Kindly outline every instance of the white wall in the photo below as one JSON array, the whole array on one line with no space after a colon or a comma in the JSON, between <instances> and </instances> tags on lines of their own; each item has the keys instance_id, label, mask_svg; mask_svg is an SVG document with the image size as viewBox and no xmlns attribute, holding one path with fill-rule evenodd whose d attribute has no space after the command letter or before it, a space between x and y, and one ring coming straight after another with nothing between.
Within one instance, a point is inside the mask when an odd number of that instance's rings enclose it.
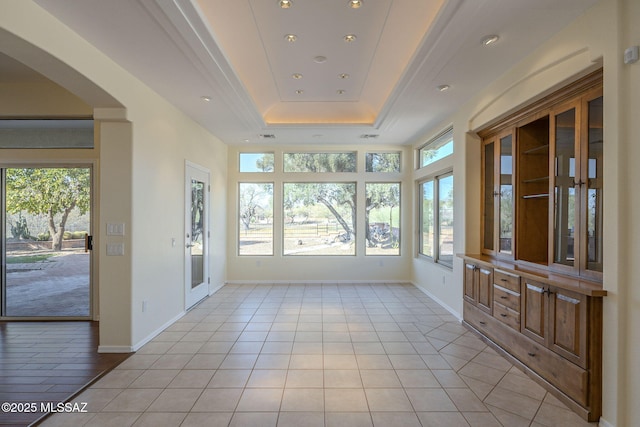
<instances>
[{"instance_id":1,"label":"white wall","mask_svg":"<svg viewBox=\"0 0 640 427\"><path fill-rule=\"evenodd\" d=\"M99 187L98 201L99 219L96 228L97 254L99 258L100 330L100 348L104 351L126 351L139 346L184 311L183 269L184 191L184 175L185 159L209 168L212 179L212 224L226 224L226 146L100 52L31 1L5 0L0 17L0 48L17 56L16 45L27 49L31 59L42 49L42 61L32 61L33 68L70 90L93 109L97 118ZM226 230L221 226L211 239L211 286L221 285L225 279L225 252ZM107 257L104 250L106 242L121 242L125 243L125 255L121 257ZM126 237L104 236L107 222L125 223ZM148 311L142 312L142 300L148 301ZM177 246L171 246L171 237L177 238ZM35 154L56 157L58 153Z\"/></svg>"},{"instance_id":2,"label":"white wall","mask_svg":"<svg viewBox=\"0 0 640 427\"><path fill-rule=\"evenodd\" d=\"M384 175L364 172L364 158L366 150L363 146L324 145L320 146L305 145L301 147L271 146L237 146L229 148L228 161L229 180L227 201L229 216L228 221L229 237L227 245L228 261L228 280L234 282L281 283L393 282L410 280L411 238L412 234L411 213L406 207L412 198L410 176L411 165L410 152L406 146L375 146L377 151L402 151L402 173ZM357 189L358 214L356 224L356 256L283 256L282 243L282 182L302 182L356 182ZM403 206L401 210L401 256L365 256L364 227L365 182L381 179L385 182L401 182L401 198ZM252 180L268 180L274 183L274 256L239 256L237 242L239 217L238 212L238 182L252 182ZM310 173L284 174L282 166L283 153L302 151L319 152L358 151L358 173L325 174L321 173ZM276 164L274 173L239 173L239 154L241 152L274 152Z\"/></svg>"},{"instance_id":3,"label":"white wall","mask_svg":"<svg viewBox=\"0 0 640 427\"><path fill-rule=\"evenodd\" d=\"M640 4L634 0L603 0L482 91L446 122L454 125L455 154L451 161L455 172L456 252L480 253L480 145L475 133L491 122L535 100L600 67L604 66L605 126L604 186L605 194L604 288L609 292L604 300L603 407L602 425L630 426L640 418L640 407L635 403L640 392L640 375L634 364L640 351L640 342L635 325L640 324L640 288L634 284L640 272L637 256L640 251L640 228L632 213L640 208L640 196L633 183L640 182L640 172L636 164L640 157L639 132L634 123L640 115L640 64L622 65L623 48L640 44ZM460 315L462 302L462 262L456 262L450 286L443 286L439 283L437 267L416 258L414 262L414 281L452 308ZM416 147L440 129L435 129L415 143Z\"/></svg>"}]
</instances>

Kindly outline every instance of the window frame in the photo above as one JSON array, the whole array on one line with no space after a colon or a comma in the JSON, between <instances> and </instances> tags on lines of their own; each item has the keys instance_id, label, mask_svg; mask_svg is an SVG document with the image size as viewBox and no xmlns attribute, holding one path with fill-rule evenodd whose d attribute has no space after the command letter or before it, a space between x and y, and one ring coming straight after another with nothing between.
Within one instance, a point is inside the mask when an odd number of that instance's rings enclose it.
<instances>
[{"instance_id":1,"label":"window frame","mask_svg":"<svg viewBox=\"0 0 640 427\"><path fill-rule=\"evenodd\" d=\"M271 242L270 240L271 253L260 253L256 254L246 253L242 253L241 249L242 247L241 243L242 223L240 219L241 215L242 193L242 185L271 185L271 201L272 209L276 210L274 205L275 199L274 195L275 183L272 181L243 181L237 181L237 221L236 234L237 256L240 257L273 257L275 254L275 216L272 212L271 227Z\"/></svg>"},{"instance_id":2,"label":"window frame","mask_svg":"<svg viewBox=\"0 0 640 427\"><path fill-rule=\"evenodd\" d=\"M275 172L275 153L272 151L266 151L262 152L252 151L248 152L240 151L238 154L238 172L242 174L246 173L249 174L253 174L266 173L271 174ZM250 171L242 170L242 159L243 155L271 155L273 158L273 166L272 170L264 171L266 170L258 170Z\"/></svg>"},{"instance_id":3,"label":"window frame","mask_svg":"<svg viewBox=\"0 0 640 427\"><path fill-rule=\"evenodd\" d=\"M396 150L375 150L377 151L369 150L364 150L364 170L365 174L398 174L403 172L403 160L402 151ZM367 170L367 157L370 155L379 155L382 154L393 154L398 156L398 171L371 171Z\"/></svg>"},{"instance_id":4,"label":"window frame","mask_svg":"<svg viewBox=\"0 0 640 427\"><path fill-rule=\"evenodd\" d=\"M443 261L440 247L441 227L441 221L440 204L441 200L440 193L440 181L450 177L454 180L454 172L452 168L446 170L435 174L426 176L417 181L417 193L418 207L419 211L417 216L418 220L418 224L417 229L418 233L417 256L421 258L443 266L449 269L453 269L453 254L451 261ZM423 203L424 197L423 185L428 182L433 182L433 201L432 205L433 213L433 220L431 224L433 228L433 236L431 244L433 256L423 253L424 241L423 225L424 215Z\"/></svg>"},{"instance_id":5,"label":"window frame","mask_svg":"<svg viewBox=\"0 0 640 427\"><path fill-rule=\"evenodd\" d=\"M429 166L441 160L449 157L454 154L455 147L453 135L453 127L451 126L446 129L420 146L416 150L416 169L419 170ZM423 151L434 147L438 149L450 143L452 144L452 152L446 156L433 160L429 163L423 164L422 160L423 158Z\"/></svg>"},{"instance_id":6,"label":"window frame","mask_svg":"<svg viewBox=\"0 0 640 427\"><path fill-rule=\"evenodd\" d=\"M352 181L346 180L342 181L338 180L333 181L315 180L307 181L283 180L282 185L282 198L281 202L282 216L281 220L282 228L281 239L282 249L281 258L293 258L318 257L354 257L358 256L357 244L357 240L352 242L353 248L353 253L338 254L316 253L312 253L301 255L294 253L287 253L286 244L286 210L284 206L286 198L286 189L287 185L329 185L333 184L346 185L353 185L353 196L357 201L358 193L358 185L357 181ZM351 224L353 232L358 239L357 227L358 207L356 203L356 214L353 225Z\"/></svg>"},{"instance_id":7,"label":"window frame","mask_svg":"<svg viewBox=\"0 0 640 427\"><path fill-rule=\"evenodd\" d=\"M402 230L403 226L402 215L402 196L403 186L401 181L364 181L365 203L365 230L367 224L371 222L366 220L368 214L366 201L367 197L367 186L370 185L380 184L385 185L398 185L398 231L397 242L398 244L397 253L378 254L372 253L367 253L367 244L366 233L365 237L364 257L379 256L385 256L398 257L402 255ZM391 228L390 232L393 233L393 224L389 224Z\"/></svg>"},{"instance_id":8,"label":"window frame","mask_svg":"<svg viewBox=\"0 0 640 427\"><path fill-rule=\"evenodd\" d=\"M346 173L353 174L358 173L358 150L333 151L329 150L317 151L306 151L302 150L298 151L291 151L287 150L282 152L281 156L282 160L282 172L285 174L339 174ZM353 155L353 170L337 171L313 171L307 170L295 171L287 170L287 155L301 154L314 156L315 155Z\"/></svg>"}]
</instances>

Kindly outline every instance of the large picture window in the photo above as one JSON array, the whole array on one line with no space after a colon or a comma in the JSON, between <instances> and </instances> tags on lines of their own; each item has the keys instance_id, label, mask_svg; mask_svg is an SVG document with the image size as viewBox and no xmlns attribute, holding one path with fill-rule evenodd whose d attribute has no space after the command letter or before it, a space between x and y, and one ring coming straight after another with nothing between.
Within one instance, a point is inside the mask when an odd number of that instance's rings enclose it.
<instances>
[{"instance_id":1,"label":"large picture window","mask_svg":"<svg viewBox=\"0 0 640 427\"><path fill-rule=\"evenodd\" d=\"M400 255L400 183L367 183L365 188L366 198L365 221L366 219L365 229L367 233L365 255Z\"/></svg>"},{"instance_id":2,"label":"large picture window","mask_svg":"<svg viewBox=\"0 0 640 427\"><path fill-rule=\"evenodd\" d=\"M419 186L421 205L420 216L419 253L432 259L436 262L452 267L453 261L454 224L453 209L453 176L451 172L421 182Z\"/></svg>"},{"instance_id":3,"label":"large picture window","mask_svg":"<svg viewBox=\"0 0 640 427\"><path fill-rule=\"evenodd\" d=\"M356 192L356 183L285 183L283 188L284 236L283 246L285 255L355 255Z\"/></svg>"},{"instance_id":4,"label":"large picture window","mask_svg":"<svg viewBox=\"0 0 640 427\"><path fill-rule=\"evenodd\" d=\"M239 255L273 255L273 183L239 183L239 222L238 239Z\"/></svg>"}]
</instances>

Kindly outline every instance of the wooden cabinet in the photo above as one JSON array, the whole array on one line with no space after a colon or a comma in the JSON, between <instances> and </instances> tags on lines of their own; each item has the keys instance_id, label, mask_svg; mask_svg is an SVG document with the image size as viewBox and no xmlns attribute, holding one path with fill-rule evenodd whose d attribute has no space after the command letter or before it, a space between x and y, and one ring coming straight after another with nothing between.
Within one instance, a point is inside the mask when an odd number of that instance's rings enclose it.
<instances>
[{"instance_id":1,"label":"wooden cabinet","mask_svg":"<svg viewBox=\"0 0 640 427\"><path fill-rule=\"evenodd\" d=\"M603 103L602 76L601 71L592 74L505 120L479 132L482 139L481 229L482 253L504 259L541 265L560 273L598 280L602 279L603 171Z\"/></svg>"},{"instance_id":2,"label":"wooden cabinet","mask_svg":"<svg viewBox=\"0 0 640 427\"><path fill-rule=\"evenodd\" d=\"M461 255L465 262L464 287L464 323L486 337L493 345L590 422L598 420L601 410L602 332L602 298L607 294L602 288L603 112L602 70L599 70L511 115L495 122L478 133L481 138L481 254Z\"/></svg>"},{"instance_id":3,"label":"wooden cabinet","mask_svg":"<svg viewBox=\"0 0 640 427\"><path fill-rule=\"evenodd\" d=\"M474 263L465 263L464 297L468 302L489 313L491 312L491 306L493 279L493 269L487 268Z\"/></svg>"},{"instance_id":4,"label":"wooden cabinet","mask_svg":"<svg viewBox=\"0 0 640 427\"><path fill-rule=\"evenodd\" d=\"M552 172L553 207L549 219L553 225L551 242L549 250L554 268L568 273L586 277L599 277L602 270L602 165L603 158L602 107L602 88L596 88L569 102L559 106L551 112L551 136Z\"/></svg>"},{"instance_id":5,"label":"wooden cabinet","mask_svg":"<svg viewBox=\"0 0 640 427\"><path fill-rule=\"evenodd\" d=\"M597 420L600 415L601 396L602 298L606 294L597 283L520 267L515 263L507 263L485 255L464 255L465 265L464 323L481 333L502 352L510 357L557 396L589 421ZM490 293L480 290L488 284L491 289ZM488 306L481 299L490 298Z\"/></svg>"},{"instance_id":6,"label":"wooden cabinet","mask_svg":"<svg viewBox=\"0 0 640 427\"><path fill-rule=\"evenodd\" d=\"M494 270L493 297L493 314L495 318L503 322L515 330L520 331L521 319L521 290L520 277L500 270Z\"/></svg>"},{"instance_id":7,"label":"wooden cabinet","mask_svg":"<svg viewBox=\"0 0 640 427\"><path fill-rule=\"evenodd\" d=\"M484 141L482 152L483 176L483 210L484 214L482 220L484 253L512 255L513 251L514 223L514 204L513 200L514 190L513 174L514 170L514 143L513 130L509 129Z\"/></svg>"}]
</instances>

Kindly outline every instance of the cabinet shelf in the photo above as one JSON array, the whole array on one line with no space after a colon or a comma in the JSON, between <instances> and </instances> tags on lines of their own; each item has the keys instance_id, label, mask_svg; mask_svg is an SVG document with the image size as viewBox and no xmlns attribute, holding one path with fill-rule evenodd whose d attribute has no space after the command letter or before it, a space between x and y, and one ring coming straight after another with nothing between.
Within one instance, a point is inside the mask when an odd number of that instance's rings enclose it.
<instances>
[{"instance_id":1,"label":"cabinet shelf","mask_svg":"<svg viewBox=\"0 0 640 427\"><path fill-rule=\"evenodd\" d=\"M522 154L526 155L541 154L545 154L548 152L549 146L550 145L546 144L523 151Z\"/></svg>"},{"instance_id":2,"label":"cabinet shelf","mask_svg":"<svg viewBox=\"0 0 640 427\"><path fill-rule=\"evenodd\" d=\"M539 194L523 195L522 198L525 199L533 199L546 198L550 197L548 193L541 193Z\"/></svg>"}]
</instances>

